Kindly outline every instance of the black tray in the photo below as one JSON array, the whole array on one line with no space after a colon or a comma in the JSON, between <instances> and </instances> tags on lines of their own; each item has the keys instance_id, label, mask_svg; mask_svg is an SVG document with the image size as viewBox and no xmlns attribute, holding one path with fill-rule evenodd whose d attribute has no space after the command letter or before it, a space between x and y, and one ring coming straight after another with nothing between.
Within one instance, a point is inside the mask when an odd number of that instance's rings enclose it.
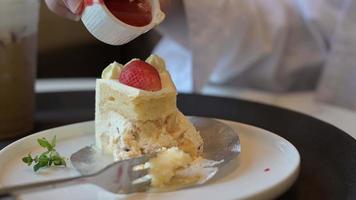
<instances>
[{"instance_id":1,"label":"black tray","mask_svg":"<svg viewBox=\"0 0 356 200\"><path fill-rule=\"evenodd\" d=\"M277 199L292 200L296 199L305 200L309 199L318 200L339 199L337 200L350 199L356 199L356 141L350 136L341 130L329 124L309 116L300 113L277 107L243 100L207 96L182 94L178 96L178 106L186 115L192 115L218 118L236 121L259 127L270 131L283 137L292 143L299 150L301 157L301 170L300 175L295 184L284 194ZM94 118L94 92L90 91L86 92L50 93L37 94L36 131L76 122L91 120ZM0 142L0 146L8 144L11 140Z\"/></svg>"}]
</instances>

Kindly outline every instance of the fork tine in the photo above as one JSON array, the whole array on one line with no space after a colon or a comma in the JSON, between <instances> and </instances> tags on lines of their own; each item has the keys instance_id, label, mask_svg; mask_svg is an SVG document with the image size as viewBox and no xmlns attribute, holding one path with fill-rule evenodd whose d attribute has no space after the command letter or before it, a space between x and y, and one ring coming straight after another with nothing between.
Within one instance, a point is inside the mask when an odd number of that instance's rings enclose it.
<instances>
[{"instance_id":1,"label":"fork tine","mask_svg":"<svg viewBox=\"0 0 356 200\"><path fill-rule=\"evenodd\" d=\"M141 182L133 184L132 183L131 190L141 192L145 191L149 188L151 184L151 180L149 180Z\"/></svg>"},{"instance_id":2,"label":"fork tine","mask_svg":"<svg viewBox=\"0 0 356 200\"><path fill-rule=\"evenodd\" d=\"M141 157L130 160L130 166L132 167L137 165L144 164L149 161L149 159L153 157L153 155L144 155L146 156L141 156Z\"/></svg>"},{"instance_id":3,"label":"fork tine","mask_svg":"<svg viewBox=\"0 0 356 200\"><path fill-rule=\"evenodd\" d=\"M130 179L133 180L135 180L143 177L147 175L148 175L149 171L149 168L145 168L147 169L135 170L133 170L130 175Z\"/></svg>"}]
</instances>

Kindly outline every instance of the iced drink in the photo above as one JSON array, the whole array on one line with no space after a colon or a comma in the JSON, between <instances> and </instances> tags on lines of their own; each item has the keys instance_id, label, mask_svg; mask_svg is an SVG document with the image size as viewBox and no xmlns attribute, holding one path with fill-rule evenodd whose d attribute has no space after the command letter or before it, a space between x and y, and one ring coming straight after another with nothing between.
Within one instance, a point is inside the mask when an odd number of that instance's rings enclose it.
<instances>
[{"instance_id":1,"label":"iced drink","mask_svg":"<svg viewBox=\"0 0 356 200\"><path fill-rule=\"evenodd\" d=\"M1 0L0 3L0 114L0 139L13 137L27 133L33 128L34 108L35 101L34 87L34 83L36 71L37 49L37 33L39 9L39 1L35 0Z\"/></svg>"}]
</instances>

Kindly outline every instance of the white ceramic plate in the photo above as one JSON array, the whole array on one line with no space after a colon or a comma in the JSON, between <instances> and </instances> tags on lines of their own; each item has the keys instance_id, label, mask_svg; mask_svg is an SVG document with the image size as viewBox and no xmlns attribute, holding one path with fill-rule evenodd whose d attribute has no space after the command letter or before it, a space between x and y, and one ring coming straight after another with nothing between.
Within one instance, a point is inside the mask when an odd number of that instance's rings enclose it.
<instances>
[{"instance_id":1,"label":"white ceramic plate","mask_svg":"<svg viewBox=\"0 0 356 200\"><path fill-rule=\"evenodd\" d=\"M128 196L111 194L95 186L89 184L24 195L21 199L32 200L52 199L50 200L71 199L82 200L101 199L109 200L118 199L205 199L271 199L279 195L288 189L297 178L299 171L300 157L298 152L295 147L283 138L265 130L251 126L235 122L227 121L222 121L236 130L240 138L241 146L242 151L238 158L229 164L228 174L220 173L220 176L215 178L205 185L171 192L159 193L145 193L135 194ZM81 148L94 143L94 122L84 122L44 131L34 134L17 141L0 151L0 187L53 179L77 176L79 173L69 164L69 168L54 168L43 170L38 173L33 173L32 168L25 166L20 159L29 152L36 154L41 150L36 143L37 138L43 137L52 138L55 134L57 137L57 150L63 155L67 157Z\"/></svg>"}]
</instances>

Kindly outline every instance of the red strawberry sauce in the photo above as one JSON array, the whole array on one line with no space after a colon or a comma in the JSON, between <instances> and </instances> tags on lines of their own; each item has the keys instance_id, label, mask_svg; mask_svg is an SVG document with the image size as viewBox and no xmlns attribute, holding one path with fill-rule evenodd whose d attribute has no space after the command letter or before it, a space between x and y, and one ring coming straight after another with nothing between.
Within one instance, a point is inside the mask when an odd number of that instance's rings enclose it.
<instances>
[{"instance_id":1,"label":"red strawberry sauce","mask_svg":"<svg viewBox=\"0 0 356 200\"><path fill-rule=\"evenodd\" d=\"M152 18L151 7L150 1L148 0L104 0L104 2L106 6L114 16L123 22L130 25L139 27L147 25L151 22Z\"/></svg>"}]
</instances>

